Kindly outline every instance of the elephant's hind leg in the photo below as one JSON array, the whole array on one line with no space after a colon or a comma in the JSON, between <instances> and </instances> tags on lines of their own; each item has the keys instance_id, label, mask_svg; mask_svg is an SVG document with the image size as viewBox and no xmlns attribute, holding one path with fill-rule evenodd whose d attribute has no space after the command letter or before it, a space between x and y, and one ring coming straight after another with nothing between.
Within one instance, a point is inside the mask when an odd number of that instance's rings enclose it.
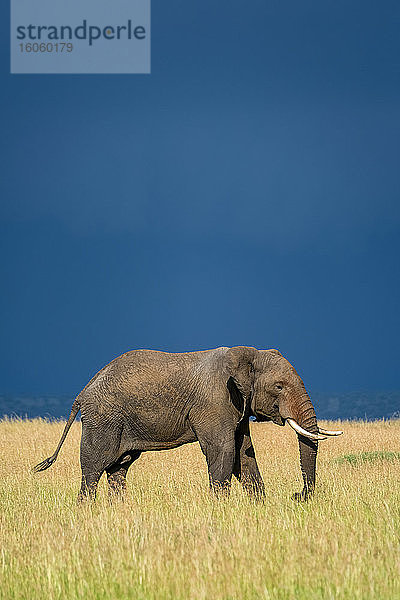
<instances>
[{"instance_id":1,"label":"elephant's hind leg","mask_svg":"<svg viewBox=\"0 0 400 600\"><path fill-rule=\"evenodd\" d=\"M101 471L96 471L92 469L82 467L82 475L81 486L77 500L79 504L86 499L95 500L98 483L102 473Z\"/></svg>"},{"instance_id":2,"label":"elephant's hind leg","mask_svg":"<svg viewBox=\"0 0 400 600\"><path fill-rule=\"evenodd\" d=\"M80 491L78 497L78 503L85 499L95 500L98 483L101 476L109 465L117 461L120 433L118 429L108 430L106 435L103 428L88 427L83 422L80 455L80 459L82 472L82 479Z\"/></svg>"},{"instance_id":3,"label":"elephant's hind leg","mask_svg":"<svg viewBox=\"0 0 400 600\"><path fill-rule=\"evenodd\" d=\"M107 475L109 496L111 500L116 497L124 497L126 489L126 476L129 468L136 459L140 456L141 452L136 450L137 451L131 451L123 456L121 460L107 468L106 471Z\"/></svg>"}]
</instances>

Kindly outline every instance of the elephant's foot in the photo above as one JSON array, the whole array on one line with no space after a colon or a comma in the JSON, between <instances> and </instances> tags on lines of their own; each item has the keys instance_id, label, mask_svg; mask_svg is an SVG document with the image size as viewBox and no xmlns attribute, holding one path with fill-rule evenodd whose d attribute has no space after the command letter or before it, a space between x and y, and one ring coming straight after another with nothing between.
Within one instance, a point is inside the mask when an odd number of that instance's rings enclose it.
<instances>
[{"instance_id":1,"label":"elephant's foot","mask_svg":"<svg viewBox=\"0 0 400 600\"><path fill-rule=\"evenodd\" d=\"M77 505L81 505L88 502L91 503L95 502L96 496L96 489L90 488L88 488L84 490L81 489L78 494L77 499Z\"/></svg>"},{"instance_id":2,"label":"elephant's foot","mask_svg":"<svg viewBox=\"0 0 400 600\"><path fill-rule=\"evenodd\" d=\"M108 498L110 503L117 501L122 502L126 499L126 482L124 481L112 482L111 483L109 479L108 494Z\"/></svg>"},{"instance_id":3,"label":"elephant's foot","mask_svg":"<svg viewBox=\"0 0 400 600\"><path fill-rule=\"evenodd\" d=\"M212 494L213 497L219 500L221 499L225 499L229 498L230 495L231 485L229 481L219 482L214 481L210 483L210 490Z\"/></svg>"},{"instance_id":4,"label":"elephant's foot","mask_svg":"<svg viewBox=\"0 0 400 600\"><path fill-rule=\"evenodd\" d=\"M245 492L246 492L250 499L256 502L263 502L265 499L265 487L263 481L259 478L247 477L241 479L241 483Z\"/></svg>"},{"instance_id":5,"label":"elephant's foot","mask_svg":"<svg viewBox=\"0 0 400 600\"><path fill-rule=\"evenodd\" d=\"M313 495L313 491L308 490L307 488L302 488L304 489L300 492L294 493L291 498L295 501L298 502L305 502L311 499Z\"/></svg>"}]
</instances>

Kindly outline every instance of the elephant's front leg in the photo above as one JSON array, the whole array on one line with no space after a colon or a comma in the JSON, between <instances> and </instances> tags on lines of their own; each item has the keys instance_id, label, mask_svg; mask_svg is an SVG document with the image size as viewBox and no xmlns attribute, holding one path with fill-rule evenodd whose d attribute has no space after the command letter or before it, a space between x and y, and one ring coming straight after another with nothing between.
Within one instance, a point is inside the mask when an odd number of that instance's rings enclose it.
<instances>
[{"instance_id":1,"label":"elephant's front leg","mask_svg":"<svg viewBox=\"0 0 400 600\"><path fill-rule=\"evenodd\" d=\"M231 480L233 472L234 458L235 456L234 441L233 439L228 441L224 441L215 445L213 444L208 446L205 453L208 467L210 486L216 495L228 495L230 491Z\"/></svg>"},{"instance_id":2,"label":"elephant's front leg","mask_svg":"<svg viewBox=\"0 0 400 600\"><path fill-rule=\"evenodd\" d=\"M249 424L247 419L236 432L236 442L235 447L236 453L233 473L243 486L244 489L252 496L259 500L265 498L265 486L260 473L255 456L254 449L250 435Z\"/></svg>"},{"instance_id":3,"label":"elephant's front leg","mask_svg":"<svg viewBox=\"0 0 400 600\"><path fill-rule=\"evenodd\" d=\"M233 470L235 454L235 444L234 431L232 431L224 437L216 433L213 435L204 437L200 436L199 441L203 452L206 458L208 468L210 487L217 496L225 495L229 495L231 481Z\"/></svg>"}]
</instances>

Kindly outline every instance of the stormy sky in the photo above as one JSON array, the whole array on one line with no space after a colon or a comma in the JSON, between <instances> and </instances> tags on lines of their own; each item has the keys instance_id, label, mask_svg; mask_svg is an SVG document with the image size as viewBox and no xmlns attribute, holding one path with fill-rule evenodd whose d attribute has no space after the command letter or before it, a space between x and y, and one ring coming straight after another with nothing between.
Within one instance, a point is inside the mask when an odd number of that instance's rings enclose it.
<instances>
[{"instance_id":1,"label":"stormy sky","mask_svg":"<svg viewBox=\"0 0 400 600\"><path fill-rule=\"evenodd\" d=\"M2 130L1 193L1 392L77 393L98 369L120 353L136 347L180 351L237 345L278 348L298 369L308 388L322 391L399 390L399 285L400 7L396 2L268 2L152 1L152 75L9 75L8 7L2 7L1 102Z\"/></svg>"}]
</instances>

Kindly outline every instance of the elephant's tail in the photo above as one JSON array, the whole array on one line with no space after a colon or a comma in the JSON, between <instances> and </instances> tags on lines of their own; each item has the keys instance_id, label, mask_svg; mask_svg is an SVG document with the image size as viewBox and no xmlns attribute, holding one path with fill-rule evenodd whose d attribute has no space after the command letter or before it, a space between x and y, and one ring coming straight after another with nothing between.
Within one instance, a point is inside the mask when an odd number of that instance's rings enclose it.
<instances>
[{"instance_id":1,"label":"elephant's tail","mask_svg":"<svg viewBox=\"0 0 400 600\"><path fill-rule=\"evenodd\" d=\"M62 436L55 452L52 456L46 459L38 464L34 467L34 472L39 472L47 469L56 461L58 454L70 428L76 417L76 416L80 409L80 404L78 398L76 398L72 406L71 412L68 420L64 429Z\"/></svg>"}]
</instances>

